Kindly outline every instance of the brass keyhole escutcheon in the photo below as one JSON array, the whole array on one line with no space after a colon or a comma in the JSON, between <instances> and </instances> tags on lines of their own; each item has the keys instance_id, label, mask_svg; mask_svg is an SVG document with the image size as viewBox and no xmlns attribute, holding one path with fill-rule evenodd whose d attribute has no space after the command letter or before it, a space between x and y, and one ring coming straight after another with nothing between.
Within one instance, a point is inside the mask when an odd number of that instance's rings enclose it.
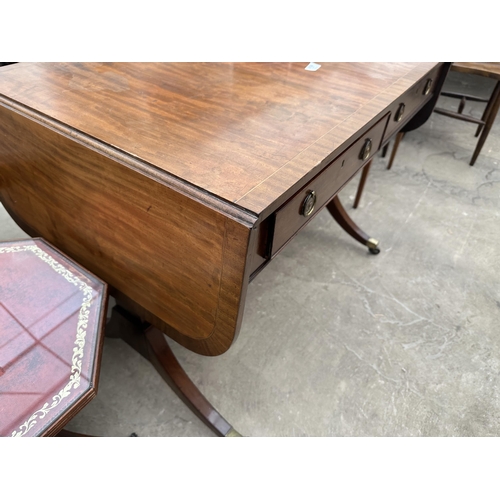
<instances>
[{"instance_id":1,"label":"brass keyhole escutcheon","mask_svg":"<svg viewBox=\"0 0 500 500\"><path fill-rule=\"evenodd\" d=\"M423 95L428 95L431 89L433 81L432 79L428 79L424 88Z\"/></svg>"},{"instance_id":2,"label":"brass keyhole escutcheon","mask_svg":"<svg viewBox=\"0 0 500 500\"><path fill-rule=\"evenodd\" d=\"M309 191L304 200L302 206L301 210L301 214L305 217L308 217L314 210L316 202L316 195L315 191Z\"/></svg>"},{"instance_id":3,"label":"brass keyhole escutcheon","mask_svg":"<svg viewBox=\"0 0 500 500\"><path fill-rule=\"evenodd\" d=\"M368 138L367 138L364 143L359 155L359 159L364 160L366 160L369 156L371 152L372 148L372 140Z\"/></svg>"},{"instance_id":4,"label":"brass keyhole escutcheon","mask_svg":"<svg viewBox=\"0 0 500 500\"><path fill-rule=\"evenodd\" d=\"M400 121L402 120L404 114L405 108L405 104L403 103L401 103L396 113L395 117L395 121L399 122Z\"/></svg>"}]
</instances>

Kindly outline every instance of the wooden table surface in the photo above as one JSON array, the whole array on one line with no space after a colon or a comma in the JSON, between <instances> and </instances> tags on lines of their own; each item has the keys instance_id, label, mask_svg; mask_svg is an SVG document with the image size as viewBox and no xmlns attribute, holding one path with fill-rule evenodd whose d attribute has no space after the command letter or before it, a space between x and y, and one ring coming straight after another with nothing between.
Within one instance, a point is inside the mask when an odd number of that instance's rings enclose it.
<instances>
[{"instance_id":1,"label":"wooden table surface","mask_svg":"<svg viewBox=\"0 0 500 500\"><path fill-rule=\"evenodd\" d=\"M111 290L138 305L143 316L189 349L207 355L222 354L233 342L242 319L246 287L253 270L267 259L259 246L271 229L269 216L378 122L381 135L397 100L419 85L437 63L325 63L316 71L306 71L307 63L170 64L126 63L101 64L73 63L23 63L0 68L0 198L13 217L31 234L44 237L111 285Z\"/></svg>"},{"instance_id":2,"label":"wooden table surface","mask_svg":"<svg viewBox=\"0 0 500 500\"><path fill-rule=\"evenodd\" d=\"M4 69L0 83L0 93L71 127L75 131L97 139L109 147L128 154L218 197L258 214L340 146L433 67L435 63L327 63L316 71L305 71L306 63L178 64L69 64L25 64Z\"/></svg>"}]
</instances>

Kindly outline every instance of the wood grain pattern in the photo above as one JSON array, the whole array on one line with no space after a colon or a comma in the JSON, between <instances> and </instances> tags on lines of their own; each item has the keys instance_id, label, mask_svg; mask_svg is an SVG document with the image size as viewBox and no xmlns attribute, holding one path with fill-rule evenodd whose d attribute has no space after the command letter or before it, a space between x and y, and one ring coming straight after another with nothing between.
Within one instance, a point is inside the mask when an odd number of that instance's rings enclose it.
<instances>
[{"instance_id":1,"label":"wood grain pattern","mask_svg":"<svg viewBox=\"0 0 500 500\"><path fill-rule=\"evenodd\" d=\"M0 196L7 209L26 223L40 235L117 289L124 293L179 332L175 337L182 344L189 342L190 349L207 354L215 354L225 351L232 342L240 313L240 304L246 284L245 263L252 218L243 223L193 200L165 185L96 152L13 111L0 107L0 156L2 160L0 172Z\"/></svg>"},{"instance_id":2,"label":"wood grain pattern","mask_svg":"<svg viewBox=\"0 0 500 500\"><path fill-rule=\"evenodd\" d=\"M381 84L379 91L369 100L358 106L353 113L345 116L342 121L335 125L326 133L276 171L238 201L239 205L253 212L258 213L260 218L264 218L271 213L295 192L299 185L303 185L315 176L329 163L383 116L394 102L399 97L437 65L431 63L416 64L405 74L387 86ZM343 95L347 101L350 97L350 92L348 86ZM385 80L380 74L380 80Z\"/></svg>"},{"instance_id":3,"label":"wood grain pattern","mask_svg":"<svg viewBox=\"0 0 500 500\"><path fill-rule=\"evenodd\" d=\"M41 235L108 282L114 294L126 297L135 311L183 345L202 354L215 355L224 352L234 340L241 322L247 283L266 263L265 253L274 228L268 218L390 111L398 99L440 65L433 63L324 63L317 72L305 72L305 63L258 64L254 63L195 64L123 63L23 63L0 68L0 199L15 218L34 234Z\"/></svg>"},{"instance_id":4,"label":"wood grain pattern","mask_svg":"<svg viewBox=\"0 0 500 500\"><path fill-rule=\"evenodd\" d=\"M316 72L304 71L306 63L260 64L253 63L225 64L126 64L23 63L3 68L0 80L0 93L37 111L148 163L221 198L238 204L258 214L284 192L273 187L259 205L254 200L267 185L267 179L284 170L297 181L380 112L434 65L430 63L326 63ZM325 136L314 149L317 154L303 154Z\"/></svg>"}]
</instances>

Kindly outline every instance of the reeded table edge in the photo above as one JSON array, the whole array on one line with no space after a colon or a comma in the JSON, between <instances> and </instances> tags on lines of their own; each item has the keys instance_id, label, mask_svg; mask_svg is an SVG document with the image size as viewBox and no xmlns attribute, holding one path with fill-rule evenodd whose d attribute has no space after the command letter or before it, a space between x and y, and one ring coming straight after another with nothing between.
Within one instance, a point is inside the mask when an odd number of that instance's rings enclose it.
<instances>
[{"instance_id":1,"label":"reeded table edge","mask_svg":"<svg viewBox=\"0 0 500 500\"><path fill-rule=\"evenodd\" d=\"M140 173L198 202L202 201L204 205L239 222L247 223L253 220L259 215L248 209L208 191L188 181L162 169L142 158L137 157L115 146L106 143L86 133L61 122L4 94L0 93L0 105L42 125L76 142Z\"/></svg>"}]
</instances>

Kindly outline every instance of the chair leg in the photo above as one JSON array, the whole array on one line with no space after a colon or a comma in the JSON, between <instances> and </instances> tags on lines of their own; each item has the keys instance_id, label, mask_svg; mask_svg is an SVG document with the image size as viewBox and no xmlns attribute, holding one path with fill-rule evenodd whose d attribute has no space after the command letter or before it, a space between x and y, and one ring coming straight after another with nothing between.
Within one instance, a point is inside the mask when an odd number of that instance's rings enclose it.
<instances>
[{"instance_id":1,"label":"chair leg","mask_svg":"<svg viewBox=\"0 0 500 500\"><path fill-rule=\"evenodd\" d=\"M386 157L387 152L389 144L388 142L383 148L382 150L381 157L384 158Z\"/></svg>"},{"instance_id":2,"label":"chair leg","mask_svg":"<svg viewBox=\"0 0 500 500\"><path fill-rule=\"evenodd\" d=\"M500 81L498 81L487 104L483 113L482 120L484 122L486 122L488 118L491 111L492 106L496 100L499 96L500 92ZM484 123L479 125L476 132L475 137L478 137L482 130L484 126Z\"/></svg>"},{"instance_id":3,"label":"chair leg","mask_svg":"<svg viewBox=\"0 0 500 500\"><path fill-rule=\"evenodd\" d=\"M489 111L487 119L484 125L484 129L482 131L471 160L470 165L473 166L486 140L490 130L496 117L498 110L500 106L500 91L496 92L497 88L500 88L500 81L495 90L496 97Z\"/></svg>"},{"instance_id":4,"label":"chair leg","mask_svg":"<svg viewBox=\"0 0 500 500\"><path fill-rule=\"evenodd\" d=\"M400 143L403 138L405 134L404 132L399 132L396 136L395 142L387 168L387 169L391 169L394 160Z\"/></svg>"},{"instance_id":5,"label":"chair leg","mask_svg":"<svg viewBox=\"0 0 500 500\"><path fill-rule=\"evenodd\" d=\"M355 199L353 206L353 208L357 208L359 204L364 188L365 183L371 166L372 161L370 160L363 168Z\"/></svg>"},{"instance_id":6,"label":"chair leg","mask_svg":"<svg viewBox=\"0 0 500 500\"><path fill-rule=\"evenodd\" d=\"M463 95L462 97L459 104L458 111L459 114L462 114L464 108L466 103L466 99Z\"/></svg>"}]
</instances>

